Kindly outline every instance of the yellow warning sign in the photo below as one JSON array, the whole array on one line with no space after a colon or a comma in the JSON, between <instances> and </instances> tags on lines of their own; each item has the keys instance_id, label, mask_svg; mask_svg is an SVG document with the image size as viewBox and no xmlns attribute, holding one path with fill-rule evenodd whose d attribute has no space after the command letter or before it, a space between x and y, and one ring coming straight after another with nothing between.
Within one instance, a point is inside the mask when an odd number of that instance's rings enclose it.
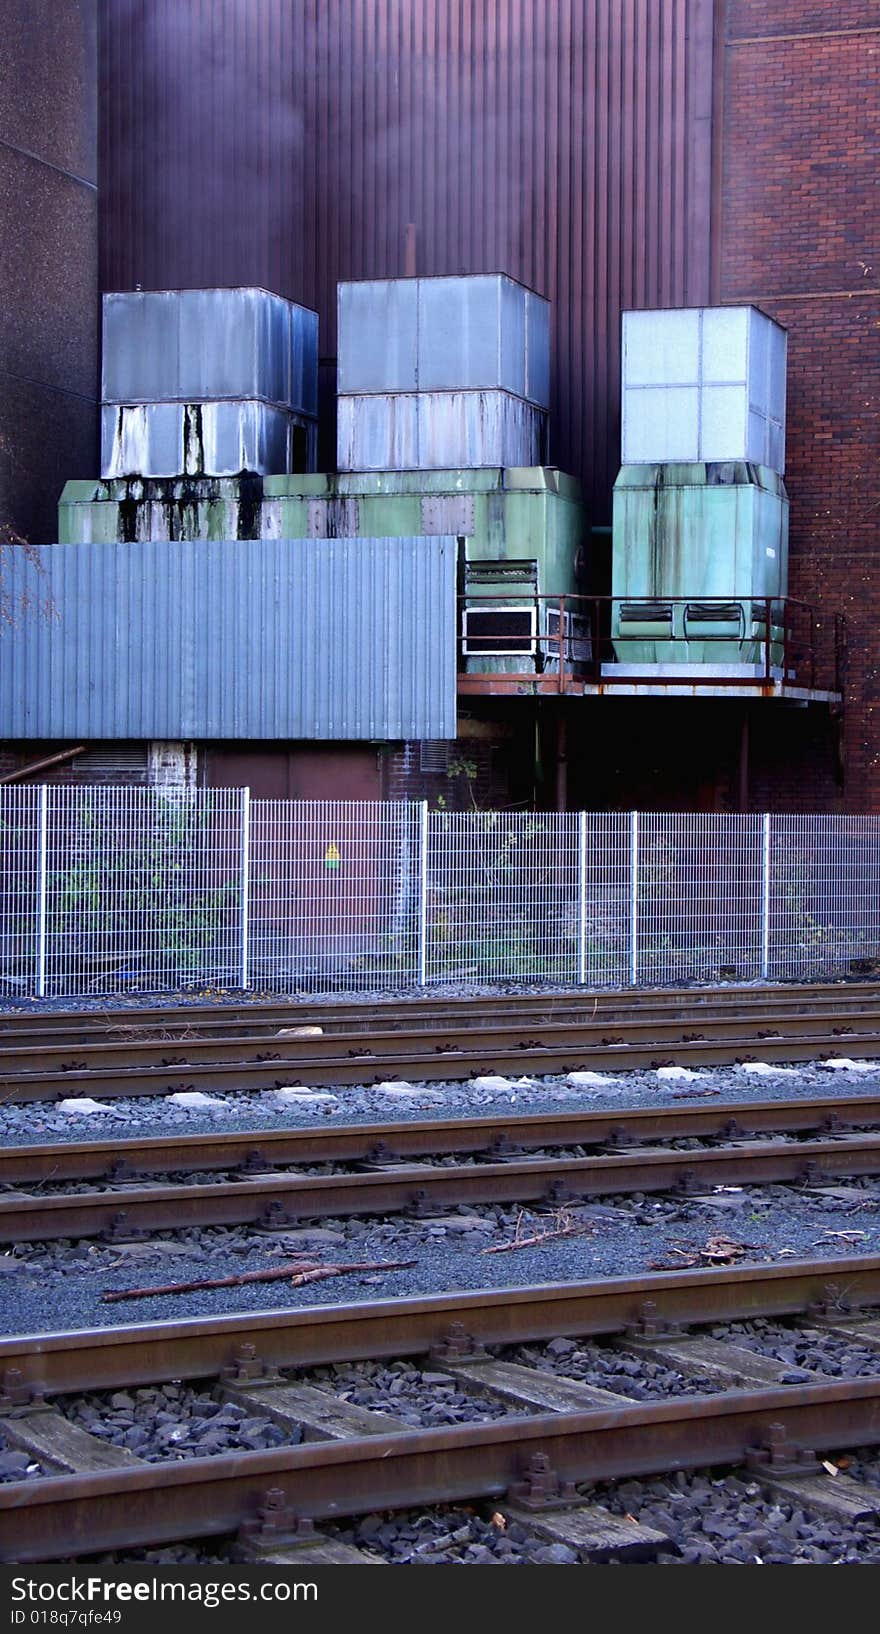
<instances>
[{"instance_id":1,"label":"yellow warning sign","mask_svg":"<svg viewBox=\"0 0 880 1634\"><path fill-rule=\"evenodd\" d=\"M341 859L339 849L335 843L331 842L327 847L325 851L324 860L325 867L329 869L335 869L339 867Z\"/></svg>"}]
</instances>

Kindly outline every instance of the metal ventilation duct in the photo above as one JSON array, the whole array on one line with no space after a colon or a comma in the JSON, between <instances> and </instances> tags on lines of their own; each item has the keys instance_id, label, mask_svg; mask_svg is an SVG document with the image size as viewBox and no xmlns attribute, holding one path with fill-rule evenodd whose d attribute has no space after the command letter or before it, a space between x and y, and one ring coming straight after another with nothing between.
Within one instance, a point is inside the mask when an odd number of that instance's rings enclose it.
<instances>
[{"instance_id":1,"label":"metal ventilation duct","mask_svg":"<svg viewBox=\"0 0 880 1634\"><path fill-rule=\"evenodd\" d=\"M316 449L318 322L316 313L266 291L246 288L115 293L103 297L102 476L226 475L246 471L267 474L314 469Z\"/></svg>"},{"instance_id":2,"label":"metal ventilation duct","mask_svg":"<svg viewBox=\"0 0 880 1634\"><path fill-rule=\"evenodd\" d=\"M785 467L786 332L779 324L753 306L633 311L623 313L623 411L622 458L624 465L639 464L747 461L783 475Z\"/></svg>"},{"instance_id":3,"label":"metal ventilation duct","mask_svg":"<svg viewBox=\"0 0 880 1634\"><path fill-rule=\"evenodd\" d=\"M338 466L342 471L361 470L539 465L546 461L549 390L550 309L546 300L504 274L463 277L408 278L338 285Z\"/></svg>"}]
</instances>

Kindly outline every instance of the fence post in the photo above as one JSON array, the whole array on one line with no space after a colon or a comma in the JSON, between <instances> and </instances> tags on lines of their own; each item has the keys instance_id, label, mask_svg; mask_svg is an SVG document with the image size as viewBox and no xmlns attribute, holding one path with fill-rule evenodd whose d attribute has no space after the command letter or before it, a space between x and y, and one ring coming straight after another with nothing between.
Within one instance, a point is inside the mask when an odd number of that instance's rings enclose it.
<instances>
[{"instance_id":1,"label":"fence post","mask_svg":"<svg viewBox=\"0 0 880 1634\"><path fill-rule=\"evenodd\" d=\"M638 985L638 880L639 858L639 813L633 810L630 814L630 927L631 931L630 962L630 985L634 986Z\"/></svg>"},{"instance_id":2,"label":"fence post","mask_svg":"<svg viewBox=\"0 0 880 1634\"><path fill-rule=\"evenodd\" d=\"M39 790L38 870L37 919L37 996L45 997L46 961L47 885L47 840L48 788L44 783Z\"/></svg>"},{"instance_id":3,"label":"fence post","mask_svg":"<svg viewBox=\"0 0 880 1634\"><path fill-rule=\"evenodd\" d=\"M769 978L770 897L770 814L766 812L763 816L762 871L761 958L761 975L764 980Z\"/></svg>"},{"instance_id":4,"label":"fence post","mask_svg":"<svg viewBox=\"0 0 880 1634\"><path fill-rule=\"evenodd\" d=\"M586 811L581 811L578 815L578 832L579 836L578 859L578 983L584 986L586 979Z\"/></svg>"},{"instance_id":5,"label":"fence post","mask_svg":"<svg viewBox=\"0 0 880 1634\"><path fill-rule=\"evenodd\" d=\"M428 804L426 799L420 802L419 824L420 836L419 861L418 922L418 985L423 988L426 984L427 964L427 864L428 842Z\"/></svg>"},{"instance_id":6,"label":"fence post","mask_svg":"<svg viewBox=\"0 0 880 1634\"><path fill-rule=\"evenodd\" d=\"M240 874L240 958L239 985L244 989L249 986L249 896L250 874L250 792L249 787L243 787L241 791Z\"/></svg>"}]
</instances>

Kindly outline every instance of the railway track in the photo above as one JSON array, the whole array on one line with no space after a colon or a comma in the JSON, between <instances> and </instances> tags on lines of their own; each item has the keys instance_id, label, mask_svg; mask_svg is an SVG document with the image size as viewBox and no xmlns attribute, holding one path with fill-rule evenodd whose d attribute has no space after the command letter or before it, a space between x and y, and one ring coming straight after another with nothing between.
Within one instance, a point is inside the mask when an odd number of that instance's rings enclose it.
<instances>
[{"instance_id":1,"label":"railway track","mask_svg":"<svg viewBox=\"0 0 880 1634\"><path fill-rule=\"evenodd\" d=\"M583 1495L558 1508L566 1484L748 1462L753 1478L781 1493L800 1480L798 1501L832 1513L880 1510L838 1477L831 1500L804 1454L880 1444L880 1256L517 1288L0 1340L0 1440L30 1451L45 1475L0 1485L0 1559L53 1560L195 1538L237 1538L232 1557L282 1561L359 1559L337 1541L311 1537L310 1523L411 1505L497 1501L551 1538L581 1538L585 1558L604 1558L621 1548L621 1524ZM279 1229L302 1220L522 1201L560 1206L593 1196L880 1174L880 1095L662 1106L644 1110L432 1120L4 1148L0 1155L0 1241L12 1243L238 1224ZM0 1098L23 1102L71 1096L159 1095L181 1089L244 1090L399 1079L446 1080L502 1071L527 1074L847 1056L880 1057L880 985L871 984L602 994L531 994L342 1005L268 1004L5 1017L0 1048ZM289 1444L148 1464L84 1431L64 1415L71 1393L153 1387L156 1381L204 1381L218 1398L269 1418ZM416 1428L303 1379L305 1369L417 1357L493 1406L467 1423ZM672 1327L792 1316L877 1353L876 1375L786 1383L735 1345ZM560 1339L601 1340L715 1381L710 1390L643 1402L485 1351Z\"/></svg>"},{"instance_id":2,"label":"railway track","mask_svg":"<svg viewBox=\"0 0 880 1634\"><path fill-rule=\"evenodd\" d=\"M240 1554L269 1561L341 1558L312 1536L307 1525L379 1509L488 1499L553 1534L608 1537L612 1518L588 1497L564 1491L567 1484L747 1462L753 1481L808 1508L852 1518L878 1512L880 1492L823 1473L808 1455L880 1444L880 1256L521 1288L0 1340L3 1435L59 1473L0 1486L2 1558L24 1563L186 1539L238 1534ZM62 1409L72 1392L211 1379L220 1398L256 1408L297 1440L265 1450L144 1463L71 1424ZM448 1426L411 1429L303 1376L321 1365L428 1356L427 1392L454 1381L492 1404L491 1415ZM697 1382L691 1392L638 1401L537 1364L490 1354L487 1348L558 1343L559 1337L606 1345ZM754 1344L755 1319L793 1319L815 1345L837 1337L870 1358L866 1375L831 1379L803 1369L794 1383L768 1347ZM718 1323L751 1324L718 1337Z\"/></svg>"},{"instance_id":3,"label":"railway track","mask_svg":"<svg viewBox=\"0 0 880 1634\"><path fill-rule=\"evenodd\" d=\"M237 1224L279 1228L305 1220L516 1201L563 1204L595 1196L676 1189L709 1192L717 1185L829 1180L880 1173L880 1096L787 1101L727 1102L711 1107L670 1107L614 1113L594 1112L359 1125L322 1130L291 1130L7 1148L0 1155L0 1185L15 1189L0 1195L0 1240L7 1243L102 1235L119 1241L146 1231ZM698 1139L713 1143L684 1149L663 1142ZM104 1189L70 1190L95 1181Z\"/></svg>"},{"instance_id":4,"label":"railway track","mask_svg":"<svg viewBox=\"0 0 880 1634\"><path fill-rule=\"evenodd\" d=\"M209 1031L222 1036L234 1030L243 1034L285 1026L320 1025L327 1029L371 1031L468 1018L476 1024L481 1016L550 1019L570 1014L582 1018L651 1013L694 1013L706 1009L815 1008L843 1011L880 1005L880 984L873 982L845 982L712 987L668 988L589 992L583 989L487 994L451 999L447 996L322 1002L305 997L281 1001L251 1000L214 1006L204 1002L116 1008L2 1012L2 1032L10 1038L45 1040L50 1034L83 1042L113 1034Z\"/></svg>"},{"instance_id":5,"label":"railway track","mask_svg":"<svg viewBox=\"0 0 880 1634\"><path fill-rule=\"evenodd\" d=\"M342 1085L383 1081L390 1074L423 1081L464 1079L491 1072L550 1074L577 1068L608 1071L652 1069L662 1065L729 1065L758 1054L767 1061L807 1061L845 1053L880 1059L880 1006L861 1001L856 1006L795 1009L757 1007L731 1013L728 1006L685 1013L547 1020L514 1013L498 1022L484 1015L477 1026L468 1008L446 1025L436 1020L368 1033L358 1030L324 1032L278 1029L272 1038L233 1035L135 1039L101 1038L99 1042L3 1045L0 1049L0 1099L17 1102L86 1093L104 1097L170 1094L182 1090L270 1090L290 1083Z\"/></svg>"}]
</instances>

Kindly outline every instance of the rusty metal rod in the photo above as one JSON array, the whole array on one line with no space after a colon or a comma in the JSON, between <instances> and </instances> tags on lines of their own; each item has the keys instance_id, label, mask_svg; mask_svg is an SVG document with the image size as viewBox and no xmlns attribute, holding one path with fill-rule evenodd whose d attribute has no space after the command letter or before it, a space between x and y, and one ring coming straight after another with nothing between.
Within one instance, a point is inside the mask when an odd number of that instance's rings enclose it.
<instances>
[{"instance_id":1,"label":"rusty metal rod","mask_svg":"<svg viewBox=\"0 0 880 1634\"><path fill-rule=\"evenodd\" d=\"M581 1158L543 1158L450 1167L404 1166L364 1173L292 1177L285 1174L250 1180L193 1185L150 1185L142 1189L0 1199L0 1241L15 1242L98 1235L106 1231L123 1238L133 1231L243 1224L274 1228L324 1216L374 1215L405 1210L518 1201L552 1205L593 1196L664 1191L684 1184L697 1191L725 1183L764 1184L880 1174L880 1134L869 1134L810 1141L730 1145L686 1151L663 1149Z\"/></svg>"},{"instance_id":2,"label":"rusty metal rod","mask_svg":"<svg viewBox=\"0 0 880 1634\"><path fill-rule=\"evenodd\" d=\"M208 1133L72 1143L63 1141L0 1149L0 1184L22 1185L61 1180L129 1177L147 1174L234 1169L245 1163L250 1167L323 1162L346 1162L489 1151L500 1141L508 1141L523 1149L559 1145L592 1145L612 1138L629 1141L748 1134L764 1131L794 1133L824 1129L866 1128L880 1121L880 1094L760 1101L714 1100L710 1106L663 1105L639 1109L535 1114L504 1113L492 1116L367 1123L321 1128L264 1129L233 1133Z\"/></svg>"},{"instance_id":3,"label":"rusty metal rod","mask_svg":"<svg viewBox=\"0 0 880 1634\"><path fill-rule=\"evenodd\" d=\"M680 1011L688 1015L741 1006L747 1001L750 1014L758 1007L847 1009L880 1003L880 984L862 981L839 981L827 983L782 984L742 987L647 988L631 991L571 989L549 992L485 995L460 998L380 998L368 1003L246 999L223 1005L196 1003L109 1008L103 1011L70 1009L44 1011L32 1000L25 1011L2 1011L2 1031L10 1037L32 1033L41 1038L58 1032L75 1034L81 1042L91 1035L112 1034L136 1028L227 1028L239 1025L267 1027L318 1024L364 1029L403 1026L412 1020L455 1021L471 1026L481 1014L492 1020L511 1013L519 1018L536 1013L549 1020L575 1009L585 1019L592 1015L644 1015L656 1011Z\"/></svg>"},{"instance_id":4,"label":"rusty metal rod","mask_svg":"<svg viewBox=\"0 0 880 1634\"><path fill-rule=\"evenodd\" d=\"M286 1309L0 1338L0 1382L25 1397L33 1388L50 1394L216 1376L246 1348L271 1368L306 1368L338 1362L425 1354L442 1342L456 1324L478 1345L509 1344L564 1335L585 1337L612 1334L640 1321L647 1301L659 1321L684 1325L797 1314L827 1302L843 1316L880 1305L880 1255L848 1255L841 1258L663 1272L525 1287L503 1285L471 1291L333 1305L303 1305Z\"/></svg>"},{"instance_id":5,"label":"rusty metal rod","mask_svg":"<svg viewBox=\"0 0 880 1634\"><path fill-rule=\"evenodd\" d=\"M864 1057L880 1058L880 1030L803 1032L803 1019L769 1036L746 1017L741 1032L736 1031L739 1018L727 1018L724 1038L664 1037L662 1028L650 1029L650 1040L629 1043L602 1028L574 1027L548 1032L546 1041L530 1035L543 1031L535 1024L486 1037L467 1032L437 1048L435 1031L425 1037L388 1035L398 1047L372 1053L359 1037L357 1051L324 1055L321 1039L303 1040L303 1052L263 1061L245 1059L143 1066L125 1065L77 1069L72 1059L69 1070L0 1072L0 1101L21 1102L89 1094L100 1096L164 1095L183 1089L273 1089L295 1081L304 1084L370 1084L395 1072L420 1081L459 1080L486 1073L525 1072L540 1076L575 1069L607 1071L652 1069L671 1064L698 1066L733 1064L755 1057L755 1045L766 1061L809 1061L842 1053L842 1045ZM338 1050L347 1039L332 1039ZM617 1024L617 1036L627 1029Z\"/></svg>"},{"instance_id":6,"label":"rusty metal rod","mask_svg":"<svg viewBox=\"0 0 880 1634\"><path fill-rule=\"evenodd\" d=\"M318 1262L294 1258L277 1267L218 1278L199 1279L162 1285L105 1291L101 1296L102 1303L112 1303L162 1295L178 1295L197 1290L209 1290L282 1280L289 1280L292 1286L298 1286L310 1281L363 1272L382 1272L409 1268L418 1263L413 1260L390 1262L362 1262L342 1264L322 1265Z\"/></svg>"},{"instance_id":7,"label":"rusty metal rod","mask_svg":"<svg viewBox=\"0 0 880 1634\"><path fill-rule=\"evenodd\" d=\"M147 1466L92 1475L62 1476L1 1486L2 1559L19 1563L232 1532L257 1513L269 1490L280 1490L295 1515L319 1519L373 1510L486 1497L500 1498L526 1473L533 1458L541 1454L563 1481L610 1480L683 1468L739 1463L782 1430L794 1446L823 1451L880 1442L880 1377L690 1397L577 1413L547 1414L332 1442L324 1442Z\"/></svg>"}]
</instances>

